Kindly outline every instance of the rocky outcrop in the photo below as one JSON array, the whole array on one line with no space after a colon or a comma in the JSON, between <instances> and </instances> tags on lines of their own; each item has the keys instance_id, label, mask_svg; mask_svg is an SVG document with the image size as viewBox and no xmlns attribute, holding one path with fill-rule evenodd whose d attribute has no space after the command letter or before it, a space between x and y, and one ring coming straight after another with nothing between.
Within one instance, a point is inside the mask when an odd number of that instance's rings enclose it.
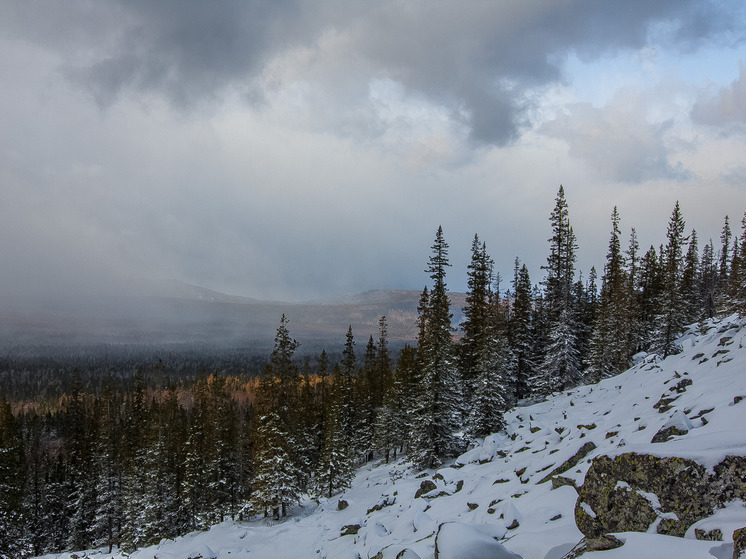
<instances>
[{"instance_id":1,"label":"rocky outcrop","mask_svg":"<svg viewBox=\"0 0 746 559\"><path fill-rule=\"evenodd\" d=\"M606 534L630 531L646 532L654 523L657 533L683 537L688 528L695 522L710 516L728 501L746 498L746 457L729 456L716 466L713 474L709 474L705 467L693 461L677 457L662 458L645 454L627 453L615 457L599 456L594 459L581 487L575 509L576 525L588 539L598 538Z\"/></svg>"}]
</instances>

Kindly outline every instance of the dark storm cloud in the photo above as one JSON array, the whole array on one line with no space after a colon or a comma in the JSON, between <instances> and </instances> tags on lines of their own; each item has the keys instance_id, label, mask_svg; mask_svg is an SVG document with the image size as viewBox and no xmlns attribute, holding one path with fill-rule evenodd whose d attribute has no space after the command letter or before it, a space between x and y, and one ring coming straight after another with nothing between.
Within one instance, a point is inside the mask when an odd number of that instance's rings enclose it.
<instances>
[{"instance_id":1,"label":"dark storm cloud","mask_svg":"<svg viewBox=\"0 0 746 559\"><path fill-rule=\"evenodd\" d=\"M712 10L706 2L673 0L610 2L581 1L467 2L352 2L348 0L294 1L176 1L104 3L90 2L63 3L27 2L5 5L6 26L18 26L39 41L52 43L65 52L64 71L74 83L89 90L100 105L107 106L124 93L161 94L178 107L187 108L215 101L230 88L253 100L262 96L254 81L271 58L297 46L314 50L325 33L334 32L345 34L349 62L366 68L369 78L391 78L433 102L456 108L458 120L466 123L475 142L502 145L516 137L531 105L524 92L561 79L559 64L568 51L588 60L617 49L642 47L648 41L652 23L666 21L668 39L687 45L728 30L731 38L741 33L729 11L740 9L732 5ZM331 89L353 69L345 66L315 78ZM323 67L325 53L318 51L315 63Z\"/></svg>"}]
</instances>

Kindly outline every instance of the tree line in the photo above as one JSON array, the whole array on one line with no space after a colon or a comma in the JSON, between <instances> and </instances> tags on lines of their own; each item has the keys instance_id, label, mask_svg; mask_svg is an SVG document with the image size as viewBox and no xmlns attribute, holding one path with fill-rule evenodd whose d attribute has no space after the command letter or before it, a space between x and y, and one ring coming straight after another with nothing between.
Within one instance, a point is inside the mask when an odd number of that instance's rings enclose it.
<instances>
[{"instance_id":1,"label":"tree line","mask_svg":"<svg viewBox=\"0 0 746 559\"><path fill-rule=\"evenodd\" d=\"M465 450L470 442L502 429L504 411L520 402L610 377L628 368L636 352L653 351L665 356L678 351L675 341L686 325L721 313L746 312L746 215L740 236L734 236L726 216L717 252L711 240L699 251L696 231L687 232L678 202L668 223L665 243L642 252L633 228L623 251L617 208L612 211L608 251L600 280L593 268L585 281L575 268L577 245L563 188L559 188L550 220L552 232L542 283L533 285L526 265L516 259L509 288L504 293L485 243L475 234L471 250L463 324L454 332L446 279L449 247L439 227L426 268L432 283L423 289L419 302L417 344L405 346L394 360L389 349L386 318L380 317L377 339L371 336L360 353L350 327L340 358L332 361L323 350L315 361L298 362L288 319L282 316L268 363L260 377L204 373L195 380L178 379L155 385L147 383L147 374L169 379L161 363L123 383L108 382L98 393L85 392L78 377L54 406L14 407L4 394L0 399L0 557L17 557L101 546L131 550L231 519L282 518L306 496L328 499L349 485L358 466L373 459L389 461L405 453L418 468L434 468Z\"/></svg>"}]
</instances>

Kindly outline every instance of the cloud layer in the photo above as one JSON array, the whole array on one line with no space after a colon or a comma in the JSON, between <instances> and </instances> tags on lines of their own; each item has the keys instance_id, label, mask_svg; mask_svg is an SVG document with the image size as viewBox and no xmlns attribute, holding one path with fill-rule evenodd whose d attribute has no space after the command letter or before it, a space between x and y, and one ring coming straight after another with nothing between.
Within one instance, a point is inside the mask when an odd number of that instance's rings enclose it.
<instances>
[{"instance_id":1,"label":"cloud layer","mask_svg":"<svg viewBox=\"0 0 746 559\"><path fill-rule=\"evenodd\" d=\"M735 221L743 211L744 85L744 10L738 2L665 1L595 2L485 2L229 1L93 2L89 0L0 2L0 70L6 78L0 86L0 194L0 256L4 260L0 297L7 301L71 292L126 289L137 278L171 278L256 297L302 299L385 287L421 288L433 231L442 223L453 252L453 289L462 289L469 243L475 231L486 241L503 274L509 274L515 255L530 263L537 282L546 250L547 220L557 187L564 183L581 248L581 269L602 265L610 208L618 204L625 224L637 227L643 243L661 242L669 212L677 198L702 237L717 236L725 212Z\"/></svg>"}]
</instances>

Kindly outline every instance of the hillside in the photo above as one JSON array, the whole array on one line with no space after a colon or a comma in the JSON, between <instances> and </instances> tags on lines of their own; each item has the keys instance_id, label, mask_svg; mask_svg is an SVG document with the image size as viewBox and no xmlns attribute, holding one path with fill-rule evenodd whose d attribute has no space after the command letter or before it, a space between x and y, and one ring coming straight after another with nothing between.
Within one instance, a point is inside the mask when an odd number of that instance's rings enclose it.
<instances>
[{"instance_id":1,"label":"hillside","mask_svg":"<svg viewBox=\"0 0 746 559\"><path fill-rule=\"evenodd\" d=\"M329 500L303 502L286 521L225 522L206 532L192 534L132 553L131 559L340 558L401 557L429 559L434 556L436 531L443 522L454 522L440 540L440 557L488 557L474 550L482 544L489 548L494 538L523 559L560 559L584 537L575 522L577 487L582 485L594 458L633 452L657 457L676 456L690 460L709 472L727 456L746 456L746 348L746 323L735 316L693 327L678 341L684 351L663 361L653 355L640 355L636 365L617 377L552 396L549 400L509 411L506 431L493 435L443 469L419 473L403 460L389 464L372 463L359 470L351 489ZM616 535L625 545L597 556L606 559L672 557L680 559L731 558L733 551L732 530L746 526L746 509L741 499L729 499L714 515L691 526L681 538L655 533L658 524L672 518L650 494L636 491L652 504L657 516L647 533L629 531ZM80 557L123 558L122 554L92 551L44 556L48 559ZM717 527L724 541L696 541L695 528L711 533ZM675 426L669 441L651 443L660 430ZM605 513L584 503L577 507L595 518ZM664 480L675 487L680 479ZM624 492L625 481L615 485Z\"/></svg>"}]
</instances>

